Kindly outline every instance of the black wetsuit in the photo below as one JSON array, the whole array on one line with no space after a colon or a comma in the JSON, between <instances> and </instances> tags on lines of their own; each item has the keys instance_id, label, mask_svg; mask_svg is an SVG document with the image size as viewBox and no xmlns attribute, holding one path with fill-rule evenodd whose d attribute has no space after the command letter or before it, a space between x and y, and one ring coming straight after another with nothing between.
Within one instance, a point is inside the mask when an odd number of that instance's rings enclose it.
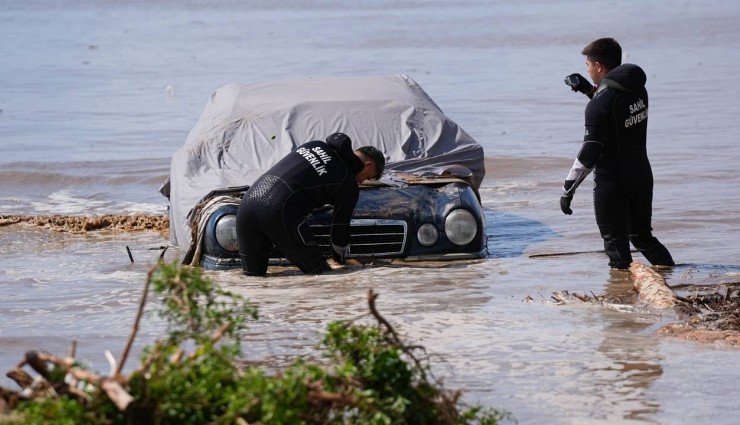
<instances>
[{"instance_id":1,"label":"black wetsuit","mask_svg":"<svg viewBox=\"0 0 740 425\"><path fill-rule=\"evenodd\" d=\"M350 220L359 195L356 175L363 167L362 161L354 154L349 137L341 134L333 134L326 141L311 141L299 147L281 160L254 182L242 199L237 215L237 236L244 269L247 275L265 275L273 243L283 255L305 273L320 273L330 269L323 256L305 219L315 209L329 204L334 207L331 235L332 251L334 258L339 260L343 249L348 250L350 239Z\"/></svg>"},{"instance_id":2,"label":"black wetsuit","mask_svg":"<svg viewBox=\"0 0 740 425\"><path fill-rule=\"evenodd\" d=\"M584 142L564 185L565 195L572 195L578 186L589 173L594 169L594 203L596 219L611 266L615 268L627 268L632 261L629 240L654 265L674 265L670 253L652 234L651 218L652 213L653 177L646 149L648 106L648 95L645 87L646 75L638 65L624 64L611 70L599 84L596 92L585 109L585 131Z\"/></svg>"}]
</instances>

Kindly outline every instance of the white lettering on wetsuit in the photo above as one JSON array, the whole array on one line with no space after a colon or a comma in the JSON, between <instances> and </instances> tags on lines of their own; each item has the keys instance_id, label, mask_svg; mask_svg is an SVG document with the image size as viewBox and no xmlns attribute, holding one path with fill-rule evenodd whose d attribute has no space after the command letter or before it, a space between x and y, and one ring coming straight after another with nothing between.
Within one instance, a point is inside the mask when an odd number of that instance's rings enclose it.
<instances>
[{"instance_id":1,"label":"white lettering on wetsuit","mask_svg":"<svg viewBox=\"0 0 740 425\"><path fill-rule=\"evenodd\" d=\"M331 157L320 147L315 147L311 149L314 153L315 153L323 160L324 164L325 164L331 161Z\"/></svg>"},{"instance_id":2,"label":"white lettering on wetsuit","mask_svg":"<svg viewBox=\"0 0 740 425\"><path fill-rule=\"evenodd\" d=\"M319 176L320 176L328 172L326 169L325 164L331 161L331 157L319 147L316 147L310 150L306 148L302 147L295 151L310 163Z\"/></svg>"},{"instance_id":3,"label":"white lettering on wetsuit","mask_svg":"<svg viewBox=\"0 0 740 425\"><path fill-rule=\"evenodd\" d=\"M647 109L643 99L639 99L638 101L629 106L630 113L631 115L626 119L624 125L626 129L631 126L639 123L647 119Z\"/></svg>"}]
</instances>

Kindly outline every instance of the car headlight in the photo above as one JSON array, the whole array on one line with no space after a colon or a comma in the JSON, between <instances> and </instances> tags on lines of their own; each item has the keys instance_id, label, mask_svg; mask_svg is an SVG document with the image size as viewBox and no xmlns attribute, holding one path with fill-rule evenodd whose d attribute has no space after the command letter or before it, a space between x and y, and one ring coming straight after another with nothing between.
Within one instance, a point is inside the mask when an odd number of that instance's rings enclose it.
<instances>
[{"instance_id":1,"label":"car headlight","mask_svg":"<svg viewBox=\"0 0 740 425\"><path fill-rule=\"evenodd\" d=\"M224 250L232 252L238 252L238 242L236 232L236 216L232 214L227 214L218 219L215 226L215 237L217 242Z\"/></svg>"},{"instance_id":2,"label":"car headlight","mask_svg":"<svg viewBox=\"0 0 740 425\"><path fill-rule=\"evenodd\" d=\"M438 241L439 232L436 227L431 223L425 223L418 228L417 234L417 238L420 244L427 247L434 245Z\"/></svg>"},{"instance_id":3,"label":"car headlight","mask_svg":"<svg viewBox=\"0 0 740 425\"><path fill-rule=\"evenodd\" d=\"M449 240L456 245L465 245L471 242L477 234L477 222L472 213L465 209L455 209L445 218L445 232Z\"/></svg>"}]
</instances>

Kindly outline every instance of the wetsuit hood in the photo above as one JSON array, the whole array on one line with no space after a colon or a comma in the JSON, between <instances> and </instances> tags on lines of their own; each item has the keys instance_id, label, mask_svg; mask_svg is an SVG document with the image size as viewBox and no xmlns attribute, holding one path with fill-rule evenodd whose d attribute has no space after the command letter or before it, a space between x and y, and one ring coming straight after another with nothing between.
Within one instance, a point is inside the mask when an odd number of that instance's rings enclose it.
<instances>
[{"instance_id":1,"label":"wetsuit hood","mask_svg":"<svg viewBox=\"0 0 740 425\"><path fill-rule=\"evenodd\" d=\"M364 164L353 151L351 139L346 135L342 133L334 133L327 137L326 143L338 152L343 161L348 165L354 175L356 175L364 168Z\"/></svg>"},{"instance_id":2,"label":"wetsuit hood","mask_svg":"<svg viewBox=\"0 0 740 425\"><path fill-rule=\"evenodd\" d=\"M633 64L623 64L616 67L607 73L604 78L599 84L599 90L606 88L610 88L621 91L636 91L641 89L645 86L646 80L646 75L642 69L638 66Z\"/></svg>"}]
</instances>

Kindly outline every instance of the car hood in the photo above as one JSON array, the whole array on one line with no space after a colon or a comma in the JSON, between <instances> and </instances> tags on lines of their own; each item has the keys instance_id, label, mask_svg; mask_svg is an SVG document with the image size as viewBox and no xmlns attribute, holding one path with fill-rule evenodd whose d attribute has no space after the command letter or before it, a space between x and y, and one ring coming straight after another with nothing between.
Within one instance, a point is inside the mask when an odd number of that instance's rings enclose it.
<instances>
[{"instance_id":1,"label":"car hood","mask_svg":"<svg viewBox=\"0 0 740 425\"><path fill-rule=\"evenodd\" d=\"M352 138L354 148L366 145L375 146L386 155L387 163L383 180L392 185L399 185L394 173L406 173L421 176L438 176L450 174L464 178L477 190L485 174L483 149L471 136L449 119L413 79L403 75L376 77L357 77L264 82L251 84L230 84L218 89L212 94L195 126L189 134L184 146L173 155L169 179L160 191L170 199L172 241L181 246L187 246L192 242L189 215L197 203L215 189L249 185L292 150L304 143L313 140L322 140L331 133L342 132Z\"/></svg>"}]
</instances>

